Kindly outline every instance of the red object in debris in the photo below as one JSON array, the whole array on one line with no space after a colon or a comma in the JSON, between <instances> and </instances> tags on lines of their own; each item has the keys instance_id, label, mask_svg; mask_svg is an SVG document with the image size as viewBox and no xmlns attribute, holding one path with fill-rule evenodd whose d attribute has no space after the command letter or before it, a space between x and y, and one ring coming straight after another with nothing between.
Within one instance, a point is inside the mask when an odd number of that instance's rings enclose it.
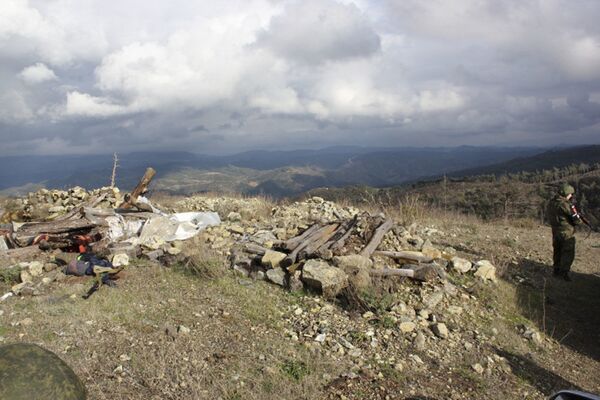
<instances>
[{"instance_id":1,"label":"red object in debris","mask_svg":"<svg viewBox=\"0 0 600 400\"><path fill-rule=\"evenodd\" d=\"M75 235L74 237L76 245L78 246L78 249L79 253L83 253L87 252L88 248L88 245L93 242L93 238L88 235Z\"/></svg>"}]
</instances>

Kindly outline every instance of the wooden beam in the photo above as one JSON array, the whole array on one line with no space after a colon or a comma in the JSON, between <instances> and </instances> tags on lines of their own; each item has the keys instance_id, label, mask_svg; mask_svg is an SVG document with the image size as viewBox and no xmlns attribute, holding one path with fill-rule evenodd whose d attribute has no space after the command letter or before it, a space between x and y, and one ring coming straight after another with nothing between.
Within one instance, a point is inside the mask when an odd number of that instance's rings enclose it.
<instances>
[{"instance_id":1,"label":"wooden beam","mask_svg":"<svg viewBox=\"0 0 600 400\"><path fill-rule=\"evenodd\" d=\"M145 172L142 178L138 184L130 194L129 201L126 201L118 207L127 209L137 202L137 198L145 192L156 172L153 168L149 167Z\"/></svg>"},{"instance_id":2,"label":"wooden beam","mask_svg":"<svg viewBox=\"0 0 600 400\"><path fill-rule=\"evenodd\" d=\"M360 254L361 255L366 257L370 257L377 248L388 231L392 229L393 225L393 219L388 219L382 223L375 231L369 242L363 249Z\"/></svg>"}]
</instances>

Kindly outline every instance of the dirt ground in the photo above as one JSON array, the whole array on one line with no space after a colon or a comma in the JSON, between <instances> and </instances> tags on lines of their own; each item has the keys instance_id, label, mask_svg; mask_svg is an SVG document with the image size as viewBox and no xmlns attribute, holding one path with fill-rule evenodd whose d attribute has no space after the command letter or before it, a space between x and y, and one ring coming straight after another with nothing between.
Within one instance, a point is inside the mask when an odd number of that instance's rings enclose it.
<instances>
[{"instance_id":1,"label":"dirt ground","mask_svg":"<svg viewBox=\"0 0 600 400\"><path fill-rule=\"evenodd\" d=\"M462 339L471 335L475 348L435 341L432 347L416 351L407 340L381 351L404 363L401 371L377 360L366 359L360 369L349 355L338 355L306 341L291 340L288 334L295 309L309 311L316 301L313 294L292 294L270 284L236 276L226 268L226 259L211 256L206 265L214 270L206 277L181 268L168 268L137 260L123 273L117 288L103 288L86 301L81 298L91 283L86 279L70 277L52 284L38 296L10 298L0 304L0 335L4 343L33 342L52 350L72 366L85 383L91 399L469 399L543 399L559 388L575 388L600 393L600 234L583 240L584 234L579 234L572 282L559 281L551 277L551 242L549 228L530 223L520 226L452 219L427 219L420 223L442 231L430 238L436 247L453 246L462 256L493 261L502 277L497 284L482 285L459 277L451 278L468 300L469 313L454 328ZM523 325L542 332L540 344L524 338L520 330ZM479 374L471 366L482 359L495 360L497 366ZM360 320L362 315L349 313L334 302L331 313ZM0 294L10 290L10 284L0 282ZM201 237L189 246L203 246ZM412 282L409 290L421 290Z\"/></svg>"}]
</instances>

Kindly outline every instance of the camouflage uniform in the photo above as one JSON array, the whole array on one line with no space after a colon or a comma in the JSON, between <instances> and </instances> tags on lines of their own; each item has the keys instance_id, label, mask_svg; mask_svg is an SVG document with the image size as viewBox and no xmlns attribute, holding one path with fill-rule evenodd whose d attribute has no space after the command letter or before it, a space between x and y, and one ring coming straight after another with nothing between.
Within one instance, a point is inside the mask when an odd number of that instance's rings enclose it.
<instances>
[{"instance_id":1,"label":"camouflage uniform","mask_svg":"<svg viewBox=\"0 0 600 400\"><path fill-rule=\"evenodd\" d=\"M563 185L556 196L550 202L548 206L547 213L550 224L552 228L553 246L553 260L554 274L567 278L575 256L575 226L581 222L578 214L572 212L571 203L567 200L567 196L574 193L573 187L569 185Z\"/></svg>"}]
</instances>

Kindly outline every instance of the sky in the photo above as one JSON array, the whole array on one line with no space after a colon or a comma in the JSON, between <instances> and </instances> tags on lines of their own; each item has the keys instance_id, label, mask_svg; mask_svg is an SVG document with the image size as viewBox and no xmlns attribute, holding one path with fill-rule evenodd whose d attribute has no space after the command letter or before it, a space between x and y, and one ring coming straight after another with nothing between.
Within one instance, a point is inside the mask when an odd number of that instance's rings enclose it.
<instances>
[{"instance_id":1,"label":"sky","mask_svg":"<svg viewBox=\"0 0 600 400\"><path fill-rule=\"evenodd\" d=\"M194 0L0 0L0 156L22 154L74 154L166 150L181 150L210 154L224 154L253 149L319 148L340 145L381 146L455 146L462 145L543 146L600 142L600 0L226 0L213 2Z\"/></svg>"}]
</instances>

